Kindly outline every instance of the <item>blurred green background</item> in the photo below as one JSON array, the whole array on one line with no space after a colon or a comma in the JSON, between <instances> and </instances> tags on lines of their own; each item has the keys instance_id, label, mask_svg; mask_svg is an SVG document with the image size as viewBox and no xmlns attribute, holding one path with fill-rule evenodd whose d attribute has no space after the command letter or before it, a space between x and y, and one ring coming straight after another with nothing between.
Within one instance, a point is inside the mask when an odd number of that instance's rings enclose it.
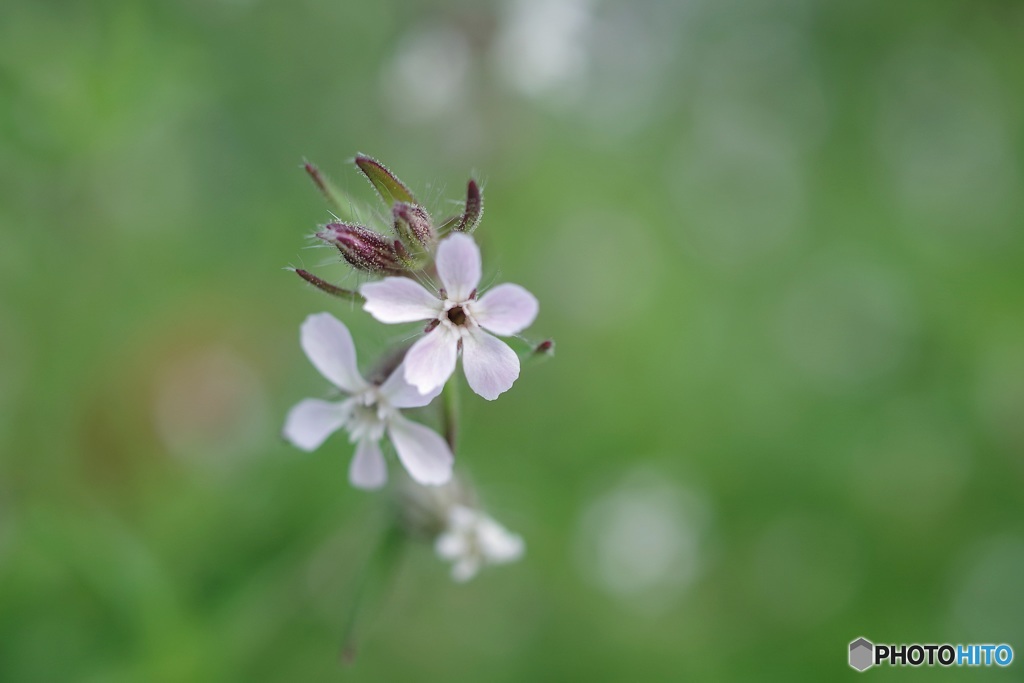
<instances>
[{"instance_id":1,"label":"blurred green background","mask_svg":"<svg viewBox=\"0 0 1024 683\"><path fill-rule=\"evenodd\" d=\"M0 11L0 674L2 682L827 680L848 675L846 644L860 635L877 642L1007 642L1024 658L1024 209L1023 205L1024 5L1017 2L550 0L396 2L225 0L4 1ZM440 217L453 211L471 171L485 182L485 276L521 283L542 300L534 337L557 339L557 358L527 370L511 392L494 404L466 394L460 459L494 516L527 540L526 558L456 586L427 546L410 547L394 583L361 623L361 652L352 667L337 660L353 585L380 531L385 501L347 486L350 447L340 435L311 455L285 445L277 435L288 407L327 388L296 343L305 315L327 309L351 325L365 363L397 333L303 284L283 267L301 266L350 287L361 281L308 237L330 214L299 166L306 156L359 197L373 198L348 161L359 150L385 160ZM885 681L979 675L926 669L871 671ZM1023 661L982 678L1019 679Z\"/></svg>"}]
</instances>

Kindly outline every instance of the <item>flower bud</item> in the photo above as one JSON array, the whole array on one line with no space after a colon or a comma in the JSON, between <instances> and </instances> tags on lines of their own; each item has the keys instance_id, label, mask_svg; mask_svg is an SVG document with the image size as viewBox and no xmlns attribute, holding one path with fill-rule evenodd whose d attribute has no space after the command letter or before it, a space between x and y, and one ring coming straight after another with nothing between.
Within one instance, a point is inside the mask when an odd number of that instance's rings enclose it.
<instances>
[{"instance_id":1,"label":"flower bud","mask_svg":"<svg viewBox=\"0 0 1024 683\"><path fill-rule=\"evenodd\" d=\"M403 242L413 248L420 247L427 248L431 247L436 238L430 215L424 208L418 205L398 201L393 208L394 226L397 234Z\"/></svg>"},{"instance_id":2,"label":"flower bud","mask_svg":"<svg viewBox=\"0 0 1024 683\"><path fill-rule=\"evenodd\" d=\"M550 339L538 343L534 348L533 353L536 356L554 356L554 341Z\"/></svg>"},{"instance_id":3,"label":"flower bud","mask_svg":"<svg viewBox=\"0 0 1024 683\"><path fill-rule=\"evenodd\" d=\"M438 486L426 486L418 484L409 477L401 475L396 490L400 521L405 531L411 536L431 541L445 529L450 508L456 505L475 507L479 505L476 492L467 480L455 475L448 483Z\"/></svg>"},{"instance_id":4,"label":"flower bud","mask_svg":"<svg viewBox=\"0 0 1024 683\"><path fill-rule=\"evenodd\" d=\"M303 269L294 269L294 272L310 284L322 291L333 296L359 302L364 301L364 298L357 292L345 289L329 283L322 279Z\"/></svg>"},{"instance_id":5,"label":"flower bud","mask_svg":"<svg viewBox=\"0 0 1024 683\"><path fill-rule=\"evenodd\" d=\"M317 234L318 238L337 247L344 259L355 268L370 272L397 273L405 269L401 259L394 246L387 238L363 226L344 223L332 223L324 226Z\"/></svg>"},{"instance_id":6,"label":"flower bud","mask_svg":"<svg viewBox=\"0 0 1024 683\"><path fill-rule=\"evenodd\" d=\"M380 162L364 154L356 154L355 163L371 183L384 201L389 204L396 202L403 202L411 204L416 204L415 198L406 186Z\"/></svg>"},{"instance_id":7,"label":"flower bud","mask_svg":"<svg viewBox=\"0 0 1024 683\"><path fill-rule=\"evenodd\" d=\"M476 181L471 179L467 186L467 196L463 213L450 217L441 224L438 230L440 234L444 235L450 232L463 232L472 233L479 224L483 211L483 199L482 192Z\"/></svg>"},{"instance_id":8,"label":"flower bud","mask_svg":"<svg viewBox=\"0 0 1024 683\"><path fill-rule=\"evenodd\" d=\"M471 233L475 230L482 216L483 210L483 198L479 187L475 180L470 180L467 189L467 197L464 212L460 220L453 228L454 231L459 231Z\"/></svg>"}]
</instances>

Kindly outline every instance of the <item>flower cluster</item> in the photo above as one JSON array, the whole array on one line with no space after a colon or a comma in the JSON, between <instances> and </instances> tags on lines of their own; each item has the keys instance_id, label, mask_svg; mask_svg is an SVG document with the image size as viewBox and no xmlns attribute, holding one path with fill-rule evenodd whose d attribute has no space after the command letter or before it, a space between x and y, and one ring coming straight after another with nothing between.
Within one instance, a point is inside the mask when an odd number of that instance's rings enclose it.
<instances>
[{"instance_id":1,"label":"flower cluster","mask_svg":"<svg viewBox=\"0 0 1024 683\"><path fill-rule=\"evenodd\" d=\"M509 532L487 515L478 510L456 505L449 509L446 531L437 537L435 547L437 554L443 558L452 562L452 578L460 582L469 581L484 564L500 564L514 561L520 557L524 550L524 543L520 537Z\"/></svg>"},{"instance_id":2,"label":"flower cluster","mask_svg":"<svg viewBox=\"0 0 1024 683\"><path fill-rule=\"evenodd\" d=\"M399 489L403 527L411 536L432 540L436 555L452 564L451 577L459 583L470 580L483 566L512 562L520 558L526 547L521 537L510 532L481 510L474 491L463 478L456 477L448 484L436 487L417 486L408 480Z\"/></svg>"},{"instance_id":3,"label":"flower cluster","mask_svg":"<svg viewBox=\"0 0 1024 683\"><path fill-rule=\"evenodd\" d=\"M521 373L521 355L499 337L515 338L535 321L539 308L536 298L522 286L505 283L481 290L482 256L472 235L483 213L483 196L475 180L468 183L464 210L437 224L408 188L380 162L360 154L354 162L391 211L386 230L375 230L359 218L368 214L309 163L305 169L334 207L336 221L321 226L315 236L337 250L346 263L369 278L356 291L333 285L305 270L296 271L303 279L329 294L358 302L377 321L387 324L426 322L416 341L386 355L384 364L365 377L358 369L355 344L347 326L327 312L311 315L300 325L300 345L313 366L344 396L338 400L305 399L293 407L285 421L283 437L304 451L316 450L335 432L343 428L356 448L348 470L351 484L361 489L379 489L388 481L385 452L381 445L386 437L415 487L437 487L440 492L454 487L453 474L456 418L452 401L435 401L442 393L455 390L450 382L460 358L466 381L473 392L490 401L512 388ZM431 537L438 555L453 563L453 578L462 582L472 577L483 564L508 562L522 555L524 543L467 500L474 497L432 496L435 521ZM445 436L406 416L402 411L424 409L440 402ZM526 344L525 356L549 355L553 344L547 340L538 345ZM404 502L417 498L406 494L398 497Z\"/></svg>"}]
</instances>

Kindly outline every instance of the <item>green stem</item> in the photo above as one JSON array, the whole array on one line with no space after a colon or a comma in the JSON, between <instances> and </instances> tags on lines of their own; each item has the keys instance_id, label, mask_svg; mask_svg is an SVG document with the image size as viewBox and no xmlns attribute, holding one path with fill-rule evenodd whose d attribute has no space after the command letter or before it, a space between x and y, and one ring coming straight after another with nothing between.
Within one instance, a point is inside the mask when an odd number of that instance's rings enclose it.
<instances>
[{"instance_id":1,"label":"green stem","mask_svg":"<svg viewBox=\"0 0 1024 683\"><path fill-rule=\"evenodd\" d=\"M396 519L388 520L388 525L363 569L357 582L354 596L351 604L342 642L341 653L342 660L346 663L352 663L356 657L357 643L356 630L365 605L379 599L382 589L388 583L398 566L398 561L405 537Z\"/></svg>"},{"instance_id":2,"label":"green stem","mask_svg":"<svg viewBox=\"0 0 1024 683\"><path fill-rule=\"evenodd\" d=\"M458 426L458 397L457 382L453 379L446 384L442 392L442 405L444 421L444 428L445 438L453 454L456 452L456 446Z\"/></svg>"}]
</instances>

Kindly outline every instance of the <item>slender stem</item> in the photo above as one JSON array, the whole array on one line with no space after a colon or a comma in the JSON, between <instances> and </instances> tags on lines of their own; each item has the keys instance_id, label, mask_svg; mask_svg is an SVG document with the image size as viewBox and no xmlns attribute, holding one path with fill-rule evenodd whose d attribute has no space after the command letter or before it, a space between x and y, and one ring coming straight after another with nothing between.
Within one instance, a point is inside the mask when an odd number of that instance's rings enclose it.
<instances>
[{"instance_id":1,"label":"slender stem","mask_svg":"<svg viewBox=\"0 0 1024 683\"><path fill-rule=\"evenodd\" d=\"M445 438L453 454L455 453L456 449L458 426L458 413L459 403L457 385L456 381L453 379L447 382L442 392L442 407L444 419L444 428Z\"/></svg>"},{"instance_id":2,"label":"slender stem","mask_svg":"<svg viewBox=\"0 0 1024 683\"><path fill-rule=\"evenodd\" d=\"M351 663L355 659L357 647L356 629L365 604L379 598L381 590L398 566L399 552L403 546L404 536L397 520L389 520L388 526L383 533L359 576L347 619L341 647L341 658L346 663Z\"/></svg>"}]
</instances>

